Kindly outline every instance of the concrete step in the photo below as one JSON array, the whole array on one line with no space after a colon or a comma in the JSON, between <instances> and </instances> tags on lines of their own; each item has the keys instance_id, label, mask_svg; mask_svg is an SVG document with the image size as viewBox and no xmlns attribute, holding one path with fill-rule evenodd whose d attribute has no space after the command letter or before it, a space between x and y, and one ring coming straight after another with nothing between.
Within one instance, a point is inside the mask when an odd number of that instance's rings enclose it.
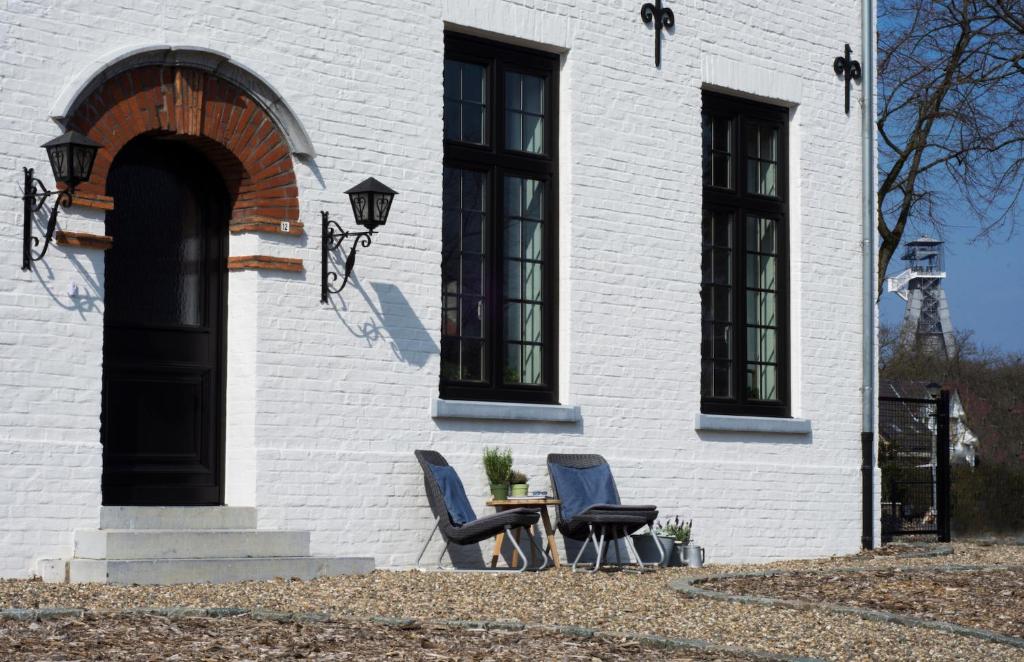
<instances>
[{"instance_id":1,"label":"concrete step","mask_svg":"<svg viewBox=\"0 0 1024 662\"><path fill-rule=\"evenodd\" d=\"M366 557L353 557L341 558L300 556L296 557L253 558L183 559L118 560L72 559L69 563L69 579L71 583L144 584L218 583L283 578L313 579L319 577L358 574L367 574L374 569L374 559Z\"/></svg>"},{"instance_id":2,"label":"concrete step","mask_svg":"<svg viewBox=\"0 0 1024 662\"><path fill-rule=\"evenodd\" d=\"M208 529L202 530L105 529L103 530L76 530L74 540L74 559L122 560L149 559L279 557L309 556L310 533L306 531L287 531L227 530Z\"/></svg>"},{"instance_id":3,"label":"concrete step","mask_svg":"<svg viewBox=\"0 0 1024 662\"><path fill-rule=\"evenodd\" d=\"M186 530L205 529L257 529L257 508L220 506L210 507L198 507L102 506L100 514L100 529L155 529L159 530L182 529Z\"/></svg>"}]
</instances>

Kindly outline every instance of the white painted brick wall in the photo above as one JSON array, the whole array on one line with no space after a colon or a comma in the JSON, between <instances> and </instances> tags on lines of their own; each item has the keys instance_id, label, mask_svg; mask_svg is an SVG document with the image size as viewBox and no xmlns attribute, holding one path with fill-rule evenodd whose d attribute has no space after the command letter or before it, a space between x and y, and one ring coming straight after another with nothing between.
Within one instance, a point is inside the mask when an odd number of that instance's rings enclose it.
<instances>
[{"instance_id":1,"label":"white painted brick wall","mask_svg":"<svg viewBox=\"0 0 1024 662\"><path fill-rule=\"evenodd\" d=\"M653 67L653 36L632 0L459 0L303 2L297 7L257 0L220 5L194 0L11 2L0 8L0 461L0 575L25 576L36 558L69 555L71 530L97 526L101 467L99 439L103 260L100 252L54 248L34 272L20 272L21 165L49 174L40 144L58 133L48 116L52 102L85 63L126 44L191 44L223 51L267 78L286 98L311 136L319 156L296 166L306 237L233 236L231 253L304 258L305 274L235 273L230 274L227 500L233 504L259 506L263 526L311 529L317 554L373 554L383 566L409 565L431 525L413 448L439 449L460 470L479 513L487 494L478 457L483 445L508 445L537 488L546 486L543 455L552 451L600 452L610 459L624 498L657 502L665 514L693 517L697 537L714 561L815 556L855 551L859 545L860 185L859 118L842 114L842 85L830 68L843 43L860 44L859 3L670 0L677 28L663 39L663 69ZM561 249L562 400L582 407L581 425L433 420L428 409L437 392L440 313L441 65L445 24L543 44L566 53L562 77ZM794 413L814 423L810 438L697 433L692 422L699 407L700 89L705 83L797 104L792 130ZM328 307L319 305L319 211L325 208L349 222L343 190L371 174L400 191L386 229L358 259L356 278ZM67 229L102 233L102 217L77 211L61 220ZM73 280L83 294L73 301L65 293Z\"/></svg>"}]
</instances>

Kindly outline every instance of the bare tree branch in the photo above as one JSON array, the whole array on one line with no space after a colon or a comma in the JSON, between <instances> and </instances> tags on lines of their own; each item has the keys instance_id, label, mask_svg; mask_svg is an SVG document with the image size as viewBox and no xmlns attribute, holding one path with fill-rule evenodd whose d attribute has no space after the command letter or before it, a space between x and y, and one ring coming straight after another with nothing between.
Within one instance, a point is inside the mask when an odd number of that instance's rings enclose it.
<instances>
[{"instance_id":1,"label":"bare tree branch","mask_svg":"<svg viewBox=\"0 0 1024 662\"><path fill-rule=\"evenodd\" d=\"M1012 230L1021 217L1024 167L1024 0L882 0L879 15L879 102L878 123L880 163L878 200L879 262L879 296L890 263L909 224L933 227L939 234L949 222L951 202L967 208L978 226L977 238L987 238L1000 229Z\"/></svg>"}]
</instances>

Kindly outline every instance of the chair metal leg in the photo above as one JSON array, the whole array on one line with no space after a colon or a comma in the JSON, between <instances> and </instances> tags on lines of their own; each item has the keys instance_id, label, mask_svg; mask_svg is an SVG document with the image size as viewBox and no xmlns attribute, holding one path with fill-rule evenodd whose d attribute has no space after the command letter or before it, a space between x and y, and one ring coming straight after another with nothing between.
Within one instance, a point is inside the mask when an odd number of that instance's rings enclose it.
<instances>
[{"instance_id":1,"label":"chair metal leg","mask_svg":"<svg viewBox=\"0 0 1024 662\"><path fill-rule=\"evenodd\" d=\"M549 559L548 558L548 554L544 551L542 547L538 546L534 537L532 534L528 536L532 549L537 551L540 555L541 561L540 565L536 569L537 571L541 571L547 568Z\"/></svg>"},{"instance_id":2,"label":"chair metal leg","mask_svg":"<svg viewBox=\"0 0 1024 662\"><path fill-rule=\"evenodd\" d=\"M668 559L665 550L660 541L654 530L653 526L649 526L649 533L652 538L656 544L659 551L660 557L660 561L659 565L663 567L667 567L667 561Z\"/></svg>"},{"instance_id":3,"label":"chair metal leg","mask_svg":"<svg viewBox=\"0 0 1024 662\"><path fill-rule=\"evenodd\" d=\"M506 526L505 529L507 535L506 536L516 552L513 556L514 558L517 554L521 561L521 565L518 570L512 569L519 573L523 572L527 569L529 562L527 557L517 542L517 536L512 536L511 526Z\"/></svg>"},{"instance_id":4,"label":"chair metal leg","mask_svg":"<svg viewBox=\"0 0 1024 662\"><path fill-rule=\"evenodd\" d=\"M645 571L645 567L635 546L630 536L624 536L623 540L627 550L627 554L630 558L631 563L636 563L638 570L641 574Z\"/></svg>"},{"instance_id":5,"label":"chair metal leg","mask_svg":"<svg viewBox=\"0 0 1024 662\"><path fill-rule=\"evenodd\" d=\"M445 555L449 551L448 544L447 540L438 558L437 566L439 570L446 570L443 565L443 559ZM453 570L455 568L453 563Z\"/></svg>"},{"instance_id":6,"label":"chair metal leg","mask_svg":"<svg viewBox=\"0 0 1024 662\"><path fill-rule=\"evenodd\" d=\"M591 525L588 529L588 534L586 539L580 548L572 563L571 567L573 572L577 572L577 565L585 550L591 544L591 540L593 536L593 528ZM596 552L596 546L595 548L595 554Z\"/></svg>"},{"instance_id":7,"label":"chair metal leg","mask_svg":"<svg viewBox=\"0 0 1024 662\"><path fill-rule=\"evenodd\" d=\"M437 531L439 527L439 523L440 519L436 517L433 529L422 547L415 564L417 569L421 569L421 561L434 535Z\"/></svg>"},{"instance_id":8,"label":"chair metal leg","mask_svg":"<svg viewBox=\"0 0 1024 662\"><path fill-rule=\"evenodd\" d=\"M616 537L620 530L616 527L612 527L612 544L614 544L615 552L616 563L621 569L622 563L620 545Z\"/></svg>"},{"instance_id":9,"label":"chair metal leg","mask_svg":"<svg viewBox=\"0 0 1024 662\"><path fill-rule=\"evenodd\" d=\"M599 540L597 546L597 555L594 566L590 573L596 573L600 568L605 552L605 541L606 535L605 527L601 526Z\"/></svg>"}]
</instances>

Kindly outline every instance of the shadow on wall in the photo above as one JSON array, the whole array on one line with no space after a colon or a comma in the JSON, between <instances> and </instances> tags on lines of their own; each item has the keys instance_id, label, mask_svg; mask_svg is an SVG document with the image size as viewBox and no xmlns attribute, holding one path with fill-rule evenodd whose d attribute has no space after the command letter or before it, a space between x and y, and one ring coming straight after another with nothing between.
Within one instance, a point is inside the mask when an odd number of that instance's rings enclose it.
<instances>
[{"instance_id":1,"label":"shadow on wall","mask_svg":"<svg viewBox=\"0 0 1024 662\"><path fill-rule=\"evenodd\" d=\"M375 294L376 304L372 299L354 272L348 284L361 295L372 313L371 318L353 327L341 314L349 309L343 302L339 305L332 296L331 302L339 318L353 336L366 340L368 347L380 342L387 342L396 357L401 361L417 368L423 367L431 356L439 353L439 348L399 288L393 284L376 282L369 283Z\"/></svg>"},{"instance_id":2,"label":"shadow on wall","mask_svg":"<svg viewBox=\"0 0 1024 662\"><path fill-rule=\"evenodd\" d=\"M57 280L57 276L48 263L48 257L32 264L33 273L53 301L64 310L77 312L81 319L85 321L87 313L97 313L101 311L100 304L103 300L103 285L100 279L102 278L104 257L101 251L85 251L85 257L91 264L91 269L85 266L79 256L61 249L59 253L71 263L78 274L70 276L63 290Z\"/></svg>"}]
</instances>

